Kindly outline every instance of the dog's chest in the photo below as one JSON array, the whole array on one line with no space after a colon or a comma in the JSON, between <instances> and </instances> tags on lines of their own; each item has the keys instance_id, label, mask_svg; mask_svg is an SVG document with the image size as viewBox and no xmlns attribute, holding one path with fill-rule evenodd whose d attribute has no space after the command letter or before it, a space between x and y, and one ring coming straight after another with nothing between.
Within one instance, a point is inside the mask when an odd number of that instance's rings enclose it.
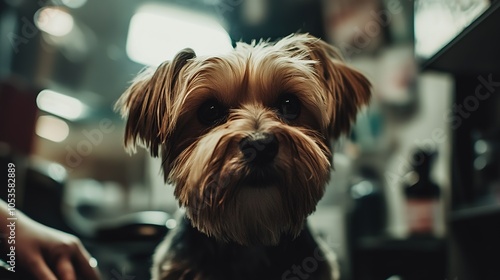
<instances>
[{"instance_id":1,"label":"dog's chest","mask_svg":"<svg viewBox=\"0 0 500 280\"><path fill-rule=\"evenodd\" d=\"M324 259L323 254L307 228L303 231L299 237L293 240L285 240L277 246L244 246L228 243L222 243L201 233L188 224L182 224L180 229L171 237L168 252L157 252L157 254L165 254L160 263L155 264L155 266L167 268L160 272L159 279L166 280L174 279L179 280L242 280L301 279L306 279L301 277L307 276L307 279L331 279L330 266ZM304 260L315 260L314 267L301 268Z\"/></svg>"}]
</instances>

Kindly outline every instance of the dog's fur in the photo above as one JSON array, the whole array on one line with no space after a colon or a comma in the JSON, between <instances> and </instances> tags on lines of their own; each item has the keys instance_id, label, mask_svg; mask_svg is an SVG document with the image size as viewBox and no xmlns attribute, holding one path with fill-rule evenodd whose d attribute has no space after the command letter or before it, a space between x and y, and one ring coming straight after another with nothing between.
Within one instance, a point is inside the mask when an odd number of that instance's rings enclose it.
<instances>
[{"instance_id":1,"label":"dog's fur","mask_svg":"<svg viewBox=\"0 0 500 280\"><path fill-rule=\"evenodd\" d=\"M312 236L306 224L306 219L315 209L324 192L331 168L332 152L329 143L350 129L360 107L368 103L370 98L370 83L363 75L344 64L338 52L323 41L305 33L287 36L276 43L262 42L250 44L239 43L231 53L210 57L197 57L191 49L180 51L173 60L165 62L153 71L146 71L139 75L116 104L126 119L125 144L135 150L136 143L144 145L154 157L162 156L165 179L175 184L175 195L186 214L177 230L171 233L157 251L153 271L153 279L307 279L292 269L294 265L300 265L309 257L325 260L326 255ZM318 261L318 266L307 274L308 279L334 279L339 272L323 261ZM263 150L273 155L264 155L264 162L257 162L254 157ZM297 104L301 107L288 115L290 103ZM207 123L207 119L220 115L217 120ZM272 141L273 148L265 148Z\"/></svg>"}]
</instances>

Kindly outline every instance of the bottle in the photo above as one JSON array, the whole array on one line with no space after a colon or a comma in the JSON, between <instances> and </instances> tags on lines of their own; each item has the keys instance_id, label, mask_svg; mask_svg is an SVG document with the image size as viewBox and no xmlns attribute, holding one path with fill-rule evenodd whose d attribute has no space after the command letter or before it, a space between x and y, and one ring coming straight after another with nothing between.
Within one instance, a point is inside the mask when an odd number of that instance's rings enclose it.
<instances>
[{"instance_id":1,"label":"bottle","mask_svg":"<svg viewBox=\"0 0 500 280\"><path fill-rule=\"evenodd\" d=\"M360 173L361 177L359 181L350 188L351 197L354 203L351 215L351 224L353 237L380 237L383 233L385 226L386 209L385 207L386 203L384 199L378 174L376 172L373 168L366 166L360 168Z\"/></svg>"},{"instance_id":2,"label":"bottle","mask_svg":"<svg viewBox=\"0 0 500 280\"><path fill-rule=\"evenodd\" d=\"M435 233L441 212L440 205L440 188L431 180L430 175L432 163L435 156L435 152L431 151L418 150L413 156L413 171L406 175L406 179L404 191L406 199L406 208L410 236L429 236Z\"/></svg>"}]
</instances>

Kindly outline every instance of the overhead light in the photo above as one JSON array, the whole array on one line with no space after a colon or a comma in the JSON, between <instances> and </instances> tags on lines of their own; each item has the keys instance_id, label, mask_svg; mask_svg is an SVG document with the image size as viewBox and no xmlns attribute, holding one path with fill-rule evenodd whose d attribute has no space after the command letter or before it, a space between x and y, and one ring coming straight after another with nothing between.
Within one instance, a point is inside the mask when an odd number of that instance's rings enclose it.
<instances>
[{"instance_id":1,"label":"overhead light","mask_svg":"<svg viewBox=\"0 0 500 280\"><path fill-rule=\"evenodd\" d=\"M60 119L52 116L40 116L37 121L36 126L35 133L39 136L48 140L55 142L62 142L68 137L69 133L69 127L67 123Z\"/></svg>"},{"instance_id":2,"label":"overhead light","mask_svg":"<svg viewBox=\"0 0 500 280\"><path fill-rule=\"evenodd\" d=\"M86 107L80 100L51 90L45 89L40 92L37 97L36 102L39 109L57 116L70 120L75 120L80 118L84 116L86 112Z\"/></svg>"},{"instance_id":3,"label":"overhead light","mask_svg":"<svg viewBox=\"0 0 500 280\"><path fill-rule=\"evenodd\" d=\"M88 0L61 0L62 3L66 6L74 9L82 7L87 1Z\"/></svg>"},{"instance_id":4,"label":"overhead light","mask_svg":"<svg viewBox=\"0 0 500 280\"><path fill-rule=\"evenodd\" d=\"M213 55L230 51L232 48L231 40L228 34L215 17L210 16L206 14L171 6L149 4L140 8L131 18L127 40L126 50L129 58L141 64L157 66L164 61L172 59L177 52L185 48L192 48L198 56Z\"/></svg>"},{"instance_id":5,"label":"overhead light","mask_svg":"<svg viewBox=\"0 0 500 280\"><path fill-rule=\"evenodd\" d=\"M458 1L459 3L448 4L448 2L442 1L417 1L415 7L414 29L415 33L415 52L418 57L426 59L430 57L436 53L450 41L490 6L490 1L482 0L477 1Z\"/></svg>"},{"instance_id":6,"label":"overhead light","mask_svg":"<svg viewBox=\"0 0 500 280\"><path fill-rule=\"evenodd\" d=\"M71 14L60 8L56 7L45 7L40 9L36 12L34 17L34 21L37 27L41 30L51 35L59 37L66 35L73 29L74 25L74 20Z\"/></svg>"}]
</instances>

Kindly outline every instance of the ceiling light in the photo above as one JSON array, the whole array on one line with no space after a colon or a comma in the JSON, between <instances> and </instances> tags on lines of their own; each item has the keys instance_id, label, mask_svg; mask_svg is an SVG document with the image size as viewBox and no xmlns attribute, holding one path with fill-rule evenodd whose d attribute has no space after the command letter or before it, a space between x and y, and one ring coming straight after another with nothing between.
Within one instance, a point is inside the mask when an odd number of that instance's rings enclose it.
<instances>
[{"instance_id":1,"label":"ceiling light","mask_svg":"<svg viewBox=\"0 0 500 280\"><path fill-rule=\"evenodd\" d=\"M45 7L40 9L36 12L34 17L34 21L37 27L41 30L51 35L56 36L62 36L66 35L73 29L74 25L74 20L71 14L60 8L54 7Z\"/></svg>"},{"instance_id":2,"label":"ceiling light","mask_svg":"<svg viewBox=\"0 0 500 280\"><path fill-rule=\"evenodd\" d=\"M80 118L84 116L86 112L86 107L81 101L77 99L54 91L45 89L40 92L37 97L36 102L39 109L60 117L70 120L75 120Z\"/></svg>"},{"instance_id":3,"label":"ceiling light","mask_svg":"<svg viewBox=\"0 0 500 280\"><path fill-rule=\"evenodd\" d=\"M127 54L132 60L145 65L158 65L164 61L172 59L176 53L185 48L192 48L198 56L210 55L214 55L226 52L232 49L231 39L225 30L219 23L216 18L209 15L171 6L149 4L140 8L136 14L131 18L129 29L126 48Z\"/></svg>"},{"instance_id":4,"label":"ceiling light","mask_svg":"<svg viewBox=\"0 0 500 280\"><path fill-rule=\"evenodd\" d=\"M40 116L37 121L35 133L39 136L54 142L62 142L68 137L69 133L69 127L67 123L60 119L52 116Z\"/></svg>"},{"instance_id":5,"label":"ceiling light","mask_svg":"<svg viewBox=\"0 0 500 280\"><path fill-rule=\"evenodd\" d=\"M74 9L82 7L87 1L88 0L61 0L62 3L66 6Z\"/></svg>"}]
</instances>

